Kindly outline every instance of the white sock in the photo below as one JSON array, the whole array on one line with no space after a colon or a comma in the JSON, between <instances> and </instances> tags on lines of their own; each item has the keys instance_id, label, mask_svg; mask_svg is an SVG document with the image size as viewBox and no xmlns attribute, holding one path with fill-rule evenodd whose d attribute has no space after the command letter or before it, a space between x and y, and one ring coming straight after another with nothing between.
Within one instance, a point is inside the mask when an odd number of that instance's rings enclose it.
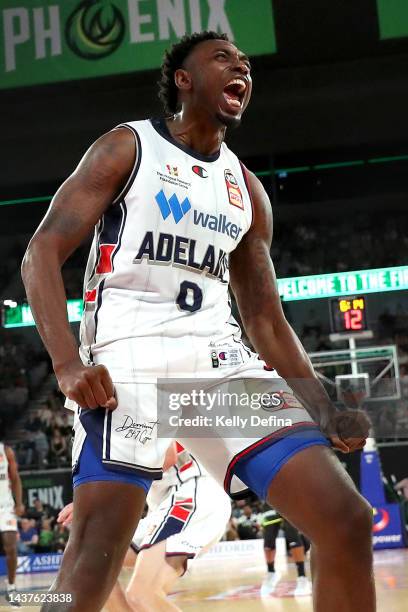
<instances>
[{"instance_id":1,"label":"white sock","mask_svg":"<svg viewBox=\"0 0 408 612\"><path fill-rule=\"evenodd\" d=\"M7 591L15 590L16 588L15 583L11 584L7 581L6 580Z\"/></svg>"}]
</instances>

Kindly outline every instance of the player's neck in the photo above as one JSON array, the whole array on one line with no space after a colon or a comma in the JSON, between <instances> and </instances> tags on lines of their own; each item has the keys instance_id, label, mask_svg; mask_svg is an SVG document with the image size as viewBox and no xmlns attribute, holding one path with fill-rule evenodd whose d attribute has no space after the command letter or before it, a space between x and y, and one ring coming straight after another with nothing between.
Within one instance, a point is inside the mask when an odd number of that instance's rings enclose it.
<instances>
[{"instance_id":1,"label":"player's neck","mask_svg":"<svg viewBox=\"0 0 408 612\"><path fill-rule=\"evenodd\" d=\"M208 117L199 115L183 111L173 117L167 120L167 126L173 138L197 152L203 155L212 155L218 152L225 136L226 127L216 123Z\"/></svg>"}]
</instances>

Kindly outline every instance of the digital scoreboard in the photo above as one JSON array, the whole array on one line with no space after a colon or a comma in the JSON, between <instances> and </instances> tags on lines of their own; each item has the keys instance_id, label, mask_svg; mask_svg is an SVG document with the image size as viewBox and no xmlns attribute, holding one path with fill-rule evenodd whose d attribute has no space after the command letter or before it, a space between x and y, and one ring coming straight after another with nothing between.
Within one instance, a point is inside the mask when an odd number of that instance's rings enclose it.
<instances>
[{"instance_id":1,"label":"digital scoreboard","mask_svg":"<svg viewBox=\"0 0 408 612\"><path fill-rule=\"evenodd\" d=\"M368 330L367 309L367 305L365 296L361 296L336 298L330 300L330 311L331 329L332 333L356 333Z\"/></svg>"}]
</instances>

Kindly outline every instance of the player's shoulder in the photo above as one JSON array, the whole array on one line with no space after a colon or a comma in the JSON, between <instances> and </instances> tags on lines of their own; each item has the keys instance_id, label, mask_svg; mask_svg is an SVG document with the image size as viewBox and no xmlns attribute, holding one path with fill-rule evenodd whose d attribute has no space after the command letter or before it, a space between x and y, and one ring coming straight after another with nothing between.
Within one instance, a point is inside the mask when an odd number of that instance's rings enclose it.
<instances>
[{"instance_id":1,"label":"player's shoulder","mask_svg":"<svg viewBox=\"0 0 408 612\"><path fill-rule=\"evenodd\" d=\"M119 123L112 128L111 132L117 131L124 132L132 132L137 134L145 132L147 130L151 130L153 126L151 119L147 118L143 119L123 121Z\"/></svg>"}]
</instances>

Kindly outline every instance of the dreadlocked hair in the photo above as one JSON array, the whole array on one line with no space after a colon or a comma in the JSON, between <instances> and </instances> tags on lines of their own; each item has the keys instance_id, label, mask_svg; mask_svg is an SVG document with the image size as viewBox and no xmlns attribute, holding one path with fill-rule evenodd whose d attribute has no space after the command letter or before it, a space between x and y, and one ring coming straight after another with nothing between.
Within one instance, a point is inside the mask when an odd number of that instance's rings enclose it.
<instances>
[{"instance_id":1,"label":"dreadlocked hair","mask_svg":"<svg viewBox=\"0 0 408 612\"><path fill-rule=\"evenodd\" d=\"M205 31L183 36L178 43L173 44L169 51L166 50L161 69L161 77L158 83L159 89L158 96L163 104L166 115L172 115L178 111L178 89L175 83L174 76L176 71L182 67L184 62L196 45L204 41L211 40L217 40L230 41L226 33L220 34L213 31Z\"/></svg>"}]
</instances>

